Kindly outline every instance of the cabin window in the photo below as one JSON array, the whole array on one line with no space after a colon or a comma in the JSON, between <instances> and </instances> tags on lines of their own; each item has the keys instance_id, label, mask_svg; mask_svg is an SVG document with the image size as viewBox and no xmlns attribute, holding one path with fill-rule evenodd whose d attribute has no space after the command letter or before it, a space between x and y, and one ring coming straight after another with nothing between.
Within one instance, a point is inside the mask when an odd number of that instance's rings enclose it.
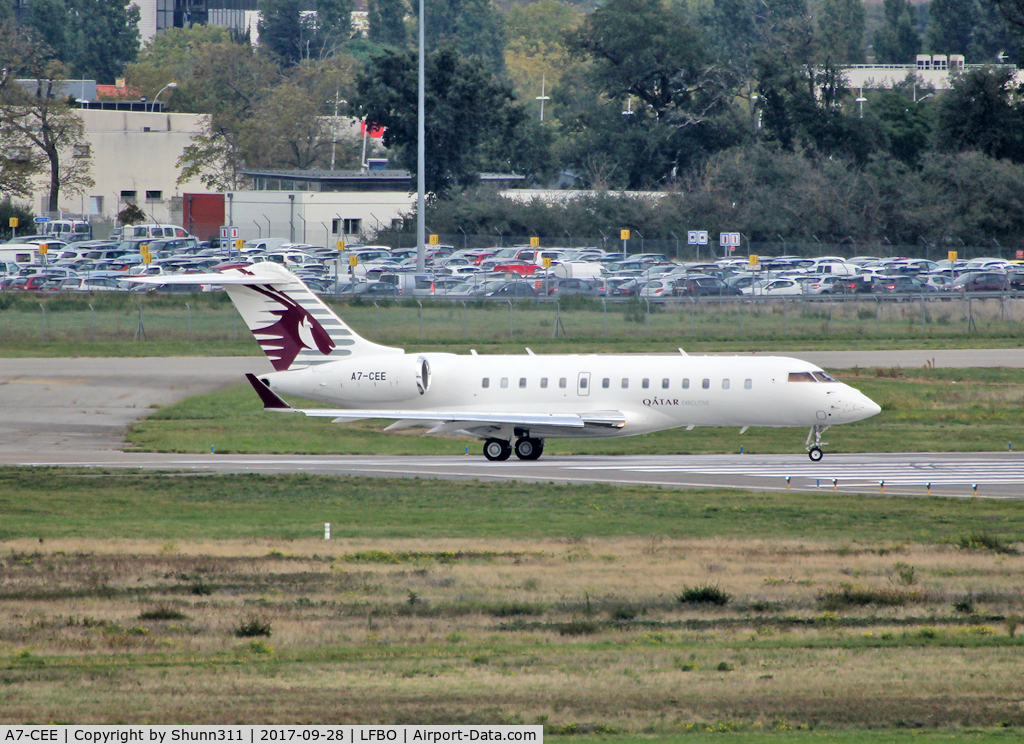
<instances>
[{"instance_id":1,"label":"cabin window","mask_svg":"<svg viewBox=\"0 0 1024 744\"><path fill-rule=\"evenodd\" d=\"M788 374L788 382L815 382L814 378L810 372L794 372Z\"/></svg>"},{"instance_id":2,"label":"cabin window","mask_svg":"<svg viewBox=\"0 0 1024 744\"><path fill-rule=\"evenodd\" d=\"M747 378L749 379L745 379L744 384L744 388L748 390L752 389L752 379Z\"/></svg>"},{"instance_id":3,"label":"cabin window","mask_svg":"<svg viewBox=\"0 0 1024 744\"><path fill-rule=\"evenodd\" d=\"M682 382L682 388L685 389L689 389L690 385L690 381L689 378L684 378Z\"/></svg>"},{"instance_id":4,"label":"cabin window","mask_svg":"<svg viewBox=\"0 0 1024 744\"><path fill-rule=\"evenodd\" d=\"M527 384L527 379L525 378L520 378L519 381L519 388L526 388Z\"/></svg>"},{"instance_id":5,"label":"cabin window","mask_svg":"<svg viewBox=\"0 0 1024 744\"><path fill-rule=\"evenodd\" d=\"M602 383L602 388L607 389L610 387L610 378L603 378Z\"/></svg>"},{"instance_id":6,"label":"cabin window","mask_svg":"<svg viewBox=\"0 0 1024 744\"><path fill-rule=\"evenodd\" d=\"M628 378L622 378L621 383L621 388L623 389L627 389L629 385L629 381Z\"/></svg>"},{"instance_id":7,"label":"cabin window","mask_svg":"<svg viewBox=\"0 0 1024 744\"><path fill-rule=\"evenodd\" d=\"M813 372L812 374L815 380L819 382L839 382L835 378L828 374L824 372Z\"/></svg>"},{"instance_id":8,"label":"cabin window","mask_svg":"<svg viewBox=\"0 0 1024 744\"><path fill-rule=\"evenodd\" d=\"M643 378L642 381L642 388L647 390L650 386L650 382L649 378Z\"/></svg>"},{"instance_id":9,"label":"cabin window","mask_svg":"<svg viewBox=\"0 0 1024 744\"><path fill-rule=\"evenodd\" d=\"M489 378L486 377L482 379L482 388L489 388Z\"/></svg>"},{"instance_id":10,"label":"cabin window","mask_svg":"<svg viewBox=\"0 0 1024 744\"><path fill-rule=\"evenodd\" d=\"M670 381L669 378L663 378L661 386L664 389L668 389L670 385Z\"/></svg>"},{"instance_id":11,"label":"cabin window","mask_svg":"<svg viewBox=\"0 0 1024 744\"><path fill-rule=\"evenodd\" d=\"M563 378L565 377L559 379L559 388L563 388L563 389L567 387L567 378Z\"/></svg>"},{"instance_id":12,"label":"cabin window","mask_svg":"<svg viewBox=\"0 0 1024 744\"><path fill-rule=\"evenodd\" d=\"M709 389L710 387L710 382L709 378L704 378L702 381L702 388L705 389Z\"/></svg>"},{"instance_id":13,"label":"cabin window","mask_svg":"<svg viewBox=\"0 0 1024 744\"><path fill-rule=\"evenodd\" d=\"M588 386L589 378L585 377L579 377L579 389L586 389Z\"/></svg>"},{"instance_id":14,"label":"cabin window","mask_svg":"<svg viewBox=\"0 0 1024 744\"><path fill-rule=\"evenodd\" d=\"M508 385L509 381L507 377L504 377L500 379L500 387L504 389L508 387Z\"/></svg>"},{"instance_id":15,"label":"cabin window","mask_svg":"<svg viewBox=\"0 0 1024 744\"><path fill-rule=\"evenodd\" d=\"M540 387L545 390L548 386L548 378L544 377L540 379Z\"/></svg>"},{"instance_id":16,"label":"cabin window","mask_svg":"<svg viewBox=\"0 0 1024 744\"><path fill-rule=\"evenodd\" d=\"M730 379L726 378L722 380L722 390L726 390L730 389Z\"/></svg>"}]
</instances>

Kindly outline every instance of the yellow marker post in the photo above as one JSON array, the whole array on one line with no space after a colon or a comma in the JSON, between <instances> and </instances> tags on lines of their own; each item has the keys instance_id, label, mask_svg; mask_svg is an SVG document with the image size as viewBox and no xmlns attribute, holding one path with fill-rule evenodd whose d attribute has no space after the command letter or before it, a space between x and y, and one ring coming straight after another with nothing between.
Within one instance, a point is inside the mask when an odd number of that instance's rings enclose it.
<instances>
[{"instance_id":1,"label":"yellow marker post","mask_svg":"<svg viewBox=\"0 0 1024 744\"><path fill-rule=\"evenodd\" d=\"M339 252L345 250L346 244L344 240L343 239L339 239L336 243L336 248Z\"/></svg>"},{"instance_id":2,"label":"yellow marker post","mask_svg":"<svg viewBox=\"0 0 1024 744\"><path fill-rule=\"evenodd\" d=\"M540 245L539 237L531 237L530 240L530 247L535 248L539 247Z\"/></svg>"},{"instance_id":3,"label":"yellow marker post","mask_svg":"<svg viewBox=\"0 0 1024 744\"><path fill-rule=\"evenodd\" d=\"M354 267L358 265L358 256L356 255L351 255L349 258L349 265L350 267Z\"/></svg>"},{"instance_id":4,"label":"yellow marker post","mask_svg":"<svg viewBox=\"0 0 1024 744\"><path fill-rule=\"evenodd\" d=\"M46 255L48 252L48 243L40 243L39 246L39 253L42 255Z\"/></svg>"},{"instance_id":5,"label":"yellow marker post","mask_svg":"<svg viewBox=\"0 0 1024 744\"><path fill-rule=\"evenodd\" d=\"M234 241L235 246L235 250L241 252L244 247L244 239L239 238Z\"/></svg>"},{"instance_id":6,"label":"yellow marker post","mask_svg":"<svg viewBox=\"0 0 1024 744\"><path fill-rule=\"evenodd\" d=\"M544 269L551 269L552 261L550 257L542 257L542 265Z\"/></svg>"},{"instance_id":7,"label":"yellow marker post","mask_svg":"<svg viewBox=\"0 0 1024 744\"><path fill-rule=\"evenodd\" d=\"M949 251L948 254L948 259L950 262L954 262L958 260L958 252L956 251Z\"/></svg>"},{"instance_id":8,"label":"yellow marker post","mask_svg":"<svg viewBox=\"0 0 1024 744\"><path fill-rule=\"evenodd\" d=\"M630 238L630 229L621 229L620 232L620 239L627 242Z\"/></svg>"},{"instance_id":9,"label":"yellow marker post","mask_svg":"<svg viewBox=\"0 0 1024 744\"><path fill-rule=\"evenodd\" d=\"M431 245L439 245L439 234L431 234L428 238L428 243Z\"/></svg>"},{"instance_id":10,"label":"yellow marker post","mask_svg":"<svg viewBox=\"0 0 1024 744\"><path fill-rule=\"evenodd\" d=\"M17 228L19 225L19 217L9 217L9 228Z\"/></svg>"},{"instance_id":11,"label":"yellow marker post","mask_svg":"<svg viewBox=\"0 0 1024 744\"><path fill-rule=\"evenodd\" d=\"M749 265L754 266L759 265L759 254L749 254Z\"/></svg>"}]
</instances>

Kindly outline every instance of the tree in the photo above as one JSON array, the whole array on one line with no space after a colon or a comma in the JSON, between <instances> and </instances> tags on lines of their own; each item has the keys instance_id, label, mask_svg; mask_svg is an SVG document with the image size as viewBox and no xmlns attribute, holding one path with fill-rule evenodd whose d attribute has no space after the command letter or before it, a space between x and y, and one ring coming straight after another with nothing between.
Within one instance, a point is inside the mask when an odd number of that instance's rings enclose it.
<instances>
[{"instance_id":1,"label":"tree","mask_svg":"<svg viewBox=\"0 0 1024 744\"><path fill-rule=\"evenodd\" d=\"M973 50L972 41L981 17L981 8L978 0L931 0L928 6L929 12L929 21L926 33L927 47L936 53L967 55Z\"/></svg>"},{"instance_id":2,"label":"tree","mask_svg":"<svg viewBox=\"0 0 1024 744\"><path fill-rule=\"evenodd\" d=\"M407 11L406 0L368 0L369 39L379 44L400 48L404 48L407 42L407 34L404 20Z\"/></svg>"},{"instance_id":3,"label":"tree","mask_svg":"<svg viewBox=\"0 0 1024 744\"><path fill-rule=\"evenodd\" d=\"M428 0L425 4L427 19L425 30L425 46L432 51L451 46L463 57L479 57L490 72L501 73L504 68L505 28L503 16L489 0ZM412 1L411 8L414 16L418 16L419 4Z\"/></svg>"},{"instance_id":4,"label":"tree","mask_svg":"<svg viewBox=\"0 0 1024 744\"><path fill-rule=\"evenodd\" d=\"M879 93L872 102L870 112L877 117L888 150L892 156L911 167L920 167L922 157L929 147L929 142L933 129L933 119L930 113L932 104L928 102L914 102L905 91L895 90L887 90Z\"/></svg>"},{"instance_id":5,"label":"tree","mask_svg":"<svg viewBox=\"0 0 1024 744\"><path fill-rule=\"evenodd\" d=\"M425 63L426 85L426 171L424 175L427 190L439 197L457 186L463 187L475 182L485 158L484 148L496 140L507 142L516 141L514 133L526 117L509 83L490 73L480 59L464 59L452 47L444 47L428 55ZM417 168L417 58L413 52L388 52L374 60L373 65L359 76L355 105L366 117L366 123L385 127L384 146L397 149L400 162L415 175ZM508 167L517 168L519 155L515 152L507 152Z\"/></svg>"},{"instance_id":6,"label":"tree","mask_svg":"<svg viewBox=\"0 0 1024 744\"><path fill-rule=\"evenodd\" d=\"M564 43L565 35L580 24L584 16L570 6L558 0L539 0L529 5L512 7L505 18L509 41L505 53L505 66L521 98L531 111L531 118L540 118L540 103L535 99L543 91L549 97L565 73L574 66L582 63L578 60L572 60ZM561 107L549 100L544 110L545 118L549 122L558 118Z\"/></svg>"},{"instance_id":7,"label":"tree","mask_svg":"<svg viewBox=\"0 0 1024 744\"><path fill-rule=\"evenodd\" d=\"M276 86L260 101L253 114L241 125L239 133L239 146L247 167L305 170L320 164L322 153L329 152L332 139L327 125L322 117L315 115L320 103L310 92L301 85L289 81ZM306 112L296 117L295 112Z\"/></svg>"},{"instance_id":8,"label":"tree","mask_svg":"<svg viewBox=\"0 0 1024 744\"><path fill-rule=\"evenodd\" d=\"M819 34L822 40L822 44L839 64L862 64L865 60L864 38L865 28L865 12L862 0L823 0L818 21Z\"/></svg>"},{"instance_id":9,"label":"tree","mask_svg":"<svg viewBox=\"0 0 1024 744\"><path fill-rule=\"evenodd\" d=\"M141 13L137 5L103 0L70 0L70 11L75 20L73 27L77 36L76 45L79 54L72 60L72 69L79 78L94 79L101 83L112 84L123 71L126 65L134 60L138 54L140 39L138 26Z\"/></svg>"},{"instance_id":10,"label":"tree","mask_svg":"<svg viewBox=\"0 0 1024 744\"><path fill-rule=\"evenodd\" d=\"M316 7L317 11L316 26L321 48L331 54L335 53L340 46L352 36L351 15L354 8L353 0L316 0Z\"/></svg>"},{"instance_id":11,"label":"tree","mask_svg":"<svg viewBox=\"0 0 1024 744\"><path fill-rule=\"evenodd\" d=\"M214 125L212 116L208 115L204 117L201 130L193 136L176 163L181 172L177 181L179 185L198 178L206 188L216 191L233 191L241 188L246 179L240 172L245 166L238 143L238 132Z\"/></svg>"},{"instance_id":12,"label":"tree","mask_svg":"<svg viewBox=\"0 0 1024 744\"><path fill-rule=\"evenodd\" d=\"M61 92L66 69L60 61L25 55L33 83L28 86L15 84L3 86L0 104L0 127L5 133L10 145L20 148L26 148L33 154L29 157L41 157L49 171L49 189L48 212L58 212L60 193L78 194L94 183L89 175L90 163L88 157L77 157L87 145L82 121Z\"/></svg>"},{"instance_id":13,"label":"tree","mask_svg":"<svg viewBox=\"0 0 1024 744\"><path fill-rule=\"evenodd\" d=\"M261 17L258 23L259 43L261 49L284 66L294 65L307 56L306 43L309 39L309 29L303 22L301 15L301 0L259 0Z\"/></svg>"},{"instance_id":14,"label":"tree","mask_svg":"<svg viewBox=\"0 0 1024 744\"><path fill-rule=\"evenodd\" d=\"M914 8L908 0L884 0L883 9L884 18L883 25L875 34L873 39L876 62L883 63L912 63L921 46L920 38L915 20Z\"/></svg>"},{"instance_id":15,"label":"tree","mask_svg":"<svg viewBox=\"0 0 1024 744\"><path fill-rule=\"evenodd\" d=\"M954 79L952 86L940 102L937 132L938 149L948 151L977 150L993 158L1005 158L1018 162L1024 162L1024 115L1020 107L1013 106L1012 95L1015 87L1014 70L1000 67L986 67L970 70Z\"/></svg>"}]
</instances>

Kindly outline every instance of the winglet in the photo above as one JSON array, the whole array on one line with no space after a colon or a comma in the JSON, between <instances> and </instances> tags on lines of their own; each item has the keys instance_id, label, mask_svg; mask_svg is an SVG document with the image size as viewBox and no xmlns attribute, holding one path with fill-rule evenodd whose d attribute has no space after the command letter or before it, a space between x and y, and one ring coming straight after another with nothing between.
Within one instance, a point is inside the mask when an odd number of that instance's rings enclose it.
<instances>
[{"instance_id":1,"label":"winglet","mask_svg":"<svg viewBox=\"0 0 1024 744\"><path fill-rule=\"evenodd\" d=\"M256 376L251 373L246 373L246 377L260 398L264 405L265 410L289 411L294 410L279 396L275 393L265 384L259 380Z\"/></svg>"}]
</instances>

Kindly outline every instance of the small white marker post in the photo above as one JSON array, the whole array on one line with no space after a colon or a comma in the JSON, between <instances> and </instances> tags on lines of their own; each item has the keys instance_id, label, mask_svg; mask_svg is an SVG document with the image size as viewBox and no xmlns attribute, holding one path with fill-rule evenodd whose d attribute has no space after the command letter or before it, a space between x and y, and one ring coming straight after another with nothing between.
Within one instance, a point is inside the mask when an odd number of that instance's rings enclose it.
<instances>
[{"instance_id":1,"label":"small white marker post","mask_svg":"<svg viewBox=\"0 0 1024 744\"><path fill-rule=\"evenodd\" d=\"M330 540L331 534L331 524L328 522L324 522L324 540Z\"/></svg>"}]
</instances>

